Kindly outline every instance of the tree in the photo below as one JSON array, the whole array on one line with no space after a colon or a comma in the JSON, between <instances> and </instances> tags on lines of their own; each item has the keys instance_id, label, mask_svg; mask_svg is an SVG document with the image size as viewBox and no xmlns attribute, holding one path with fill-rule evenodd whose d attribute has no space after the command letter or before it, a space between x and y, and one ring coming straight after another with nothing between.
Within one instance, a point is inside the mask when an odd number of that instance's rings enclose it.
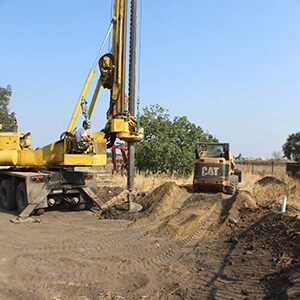
<instances>
[{"instance_id":1,"label":"tree","mask_svg":"<svg viewBox=\"0 0 300 300\"><path fill-rule=\"evenodd\" d=\"M15 113L13 112L10 113L9 105L10 103L10 98L12 95L12 87L9 85L5 88L0 87L0 124L2 124L2 128L5 129L11 129L11 127L15 124L16 120Z\"/></svg>"},{"instance_id":2,"label":"tree","mask_svg":"<svg viewBox=\"0 0 300 300\"><path fill-rule=\"evenodd\" d=\"M273 151L271 154L271 155L274 160L280 160L282 157L282 155L281 151Z\"/></svg>"},{"instance_id":3,"label":"tree","mask_svg":"<svg viewBox=\"0 0 300 300\"><path fill-rule=\"evenodd\" d=\"M290 160L299 161L300 159L300 132L297 132L297 133L289 135L285 143L282 147L283 152L285 157Z\"/></svg>"},{"instance_id":4,"label":"tree","mask_svg":"<svg viewBox=\"0 0 300 300\"><path fill-rule=\"evenodd\" d=\"M194 146L197 141L217 141L211 134L203 132L202 128L189 122L186 116L180 117L176 117L171 122L168 111L158 105L151 105L150 108L146 107L141 116L141 123L144 128L144 139L136 145L135 157L137 170L153 174L158 173L175 174L180 177L187 176L191 174L194 168Z\"/></svg>"}]
</instances>

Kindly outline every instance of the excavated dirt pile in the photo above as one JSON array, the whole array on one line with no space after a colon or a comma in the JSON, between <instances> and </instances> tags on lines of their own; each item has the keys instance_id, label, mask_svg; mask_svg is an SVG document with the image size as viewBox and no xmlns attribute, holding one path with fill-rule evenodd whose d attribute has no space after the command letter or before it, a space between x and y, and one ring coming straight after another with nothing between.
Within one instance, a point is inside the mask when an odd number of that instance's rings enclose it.
<instances>
[{"instance_id":1,"label":"excavated dirt pile","mask_svg":"<svg viewBox=\"0 0 300 300\"><path fill-rule=\"evenodd\" d=\"M194 234L197 230L200 224L210 217L222 202L222 194L193 194L188 192L186 188L181 188L173 182L166 182L149 194L145 193L141 193L136 197L135 202L139 204L143 207L142 211L134 213L128 213L128 206L126 202L126 197L115 197L120 201L114 202L112 206L108 207L101 212L100 218L111 219L125 219L135 221L129 225L132 228L146 227L151 225L152 232L169 235L175 238L182 238Z\"/></svg>"}]
</instances>

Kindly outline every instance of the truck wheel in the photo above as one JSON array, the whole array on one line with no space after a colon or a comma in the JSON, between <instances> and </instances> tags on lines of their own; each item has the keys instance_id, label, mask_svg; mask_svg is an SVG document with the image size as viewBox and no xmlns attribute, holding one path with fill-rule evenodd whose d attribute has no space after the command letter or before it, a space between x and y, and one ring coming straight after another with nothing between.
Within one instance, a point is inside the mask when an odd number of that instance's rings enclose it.
<instances>
[{"instance_id":1,"label":"truck wheel","mask_svg":"<svg viewBox=\"0 0 300 300\"><path fill-rule=\"evenodd\" d=\"M10 180L6 179L1 182L0 191L1 196L0 199L0 203L2 208L9 211L12 210L14 210L16 208L16 204L14 200L14 196L12 190L12 188Z\"/></svg>"},{"instance_id":2,"label":"truck wheel","mask_svg":"<svg viewBox=\"0 0 300 300\"><path fill-rule=\"evenodd\" d=\"M24 210L24 209L28 204L26 189L25 183L24 182L20 182L17 187L16 196L16 201L18 212L20 212Z\"/></svg>"}]
</instances>

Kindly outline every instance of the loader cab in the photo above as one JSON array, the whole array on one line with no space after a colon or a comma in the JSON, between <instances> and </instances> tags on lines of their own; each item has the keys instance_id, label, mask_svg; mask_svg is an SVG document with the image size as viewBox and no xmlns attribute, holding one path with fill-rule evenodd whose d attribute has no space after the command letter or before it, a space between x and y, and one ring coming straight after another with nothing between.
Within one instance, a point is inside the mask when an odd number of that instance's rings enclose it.
<instances>
[{"instance_id":1,"label":"loader cab","mask_svg":"<svg viewBox=\"0 0 300 300\"><path fill-rule=\"evenodd\" d=\"M195 157L196 155L195 163L193 185L193 192L208 191L219 191L233 195L238 189L238 182L241 182L241 171L235 169L235 165L233 157L230 150L229 143L198 142L195 145Z\"/></svg>"},{"instance_id":2,"label":"loader cab","mask_svg":"<svg viewBox=\"0 0 300 300\"><path fill-rule=\"evenodd\" d=\"M197 160L201 157L210 157L214 158L221 157L225 159L225 160L229 160L229 144L225 143L218 143L202 142L197 142L195 146L195 155Z\"/></svg>"}]
</instances>

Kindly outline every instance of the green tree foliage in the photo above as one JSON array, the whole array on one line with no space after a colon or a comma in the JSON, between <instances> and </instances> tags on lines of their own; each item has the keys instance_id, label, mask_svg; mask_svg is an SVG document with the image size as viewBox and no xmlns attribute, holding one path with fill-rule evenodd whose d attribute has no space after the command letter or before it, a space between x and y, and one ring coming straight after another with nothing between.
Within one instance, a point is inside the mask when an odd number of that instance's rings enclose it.
<instances>
[{"instance_id":1,"label":"green tree foliage","mask_svg":"<svg viewBox=\"0 0 300 300\"><path fill-rule=\"evenodd\" d=\"M195 125L189 122L186 116L180 117L176 117L171 122L168 111L158 105L152 105L149 107L144 108L141 117L141 123L144 128L144 139L136 145L135 155L136 167L138 171L143 171L149 174L162 173L183 177L192 174L194 167L194 146L197 141L218 141L210 134L204 133L201 127Z\"/></svg>"},{"instance_id":2,"label":"green tree foliage","mask_svg":"<svg viewBox=\"0 0 300 300\"><path fill-rule=\"evenodd\" d=\"M285 143L282 147L283 152L285 157L288 159L296 161L300 161L300 132L297 133L289 135Z\"/></svg>"},{"instance_id":3,"label":"green tree foliage","mask_svg":"<svg viewBox=\"0 0 300 300\"><path fill-rule=\"evenodd\" d=\"M5 129L11 129L11 128L14 124L16 119L15 114L14 112L10 112L9 106L10 102L10 98L12 95L12 87L9 85L5 88L0 87L0 124L2 124L2 128Z\"/></svg>"}]
</instances>

